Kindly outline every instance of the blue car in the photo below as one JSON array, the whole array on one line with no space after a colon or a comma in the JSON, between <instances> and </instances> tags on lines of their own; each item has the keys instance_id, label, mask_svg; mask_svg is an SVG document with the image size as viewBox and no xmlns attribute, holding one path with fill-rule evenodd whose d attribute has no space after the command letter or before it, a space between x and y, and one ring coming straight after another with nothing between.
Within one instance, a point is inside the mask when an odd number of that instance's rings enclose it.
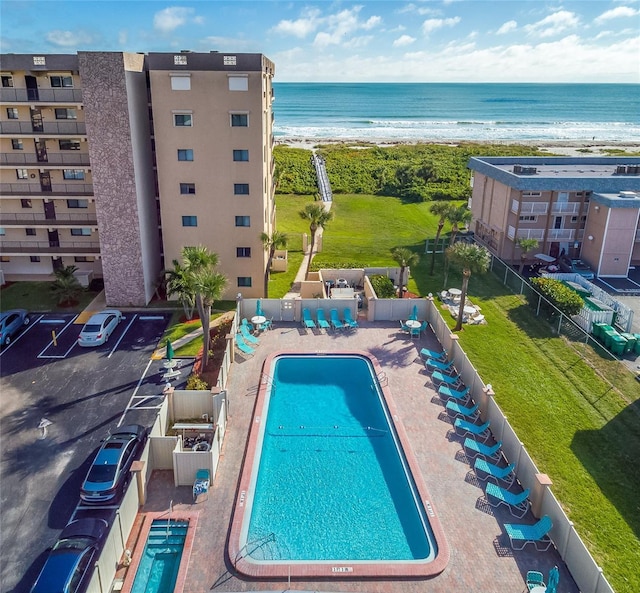
<instances>
[{"instance_id":1,"label":"blue car","mask_svg":"<svg viewBox=\"0 0 640 593\"><path fill-rule=\"evenodd\" d=\"M30 321L27 310L23 309L15 309L0 313L0 345L6 346L10 344L15 334L17 334L20 330L22 328L28 325Z\"/></svg>"},{"instance_id":2,"label":"blue car","mask_svg":"<svg viewBox=\"0 0 640 593\"><path fill-rule=\"evenodd\" d=\"M89 584L100 547L108 530L108 524L106 520L95 518L84 518L69 523L62 532L60 537L50 552L44 566L30 593L82 593Z\"/></svg>"}]
</instances>

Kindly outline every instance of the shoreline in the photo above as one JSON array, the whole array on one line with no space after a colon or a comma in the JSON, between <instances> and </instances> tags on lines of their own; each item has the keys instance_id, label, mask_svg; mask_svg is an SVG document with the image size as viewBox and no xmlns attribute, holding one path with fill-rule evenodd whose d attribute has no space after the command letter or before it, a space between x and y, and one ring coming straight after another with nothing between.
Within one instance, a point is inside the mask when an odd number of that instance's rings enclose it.
<instances>
[{"instance_id":1,"label":"shoreline","mask_svg":"<svg viewBox=\"0 0 640 593\"><path fill-rule=\"evenodd\" d=\"M548 151L560 156L616 156L606 153L610 150L622 150L628 152L640 152L640 142L626 141L568 140L524 140L520 139L506 140L486 140L480 141L465 139L407 139L371 138L367 139L347 138L309 138L290 136L275 137L275 144L310 150L322 145L342 145L356 148L407 146L422 144L430 144L455 147L464 144L493 145L515 145L535 147L542 151Z\"/></svg>"}]
</instances>

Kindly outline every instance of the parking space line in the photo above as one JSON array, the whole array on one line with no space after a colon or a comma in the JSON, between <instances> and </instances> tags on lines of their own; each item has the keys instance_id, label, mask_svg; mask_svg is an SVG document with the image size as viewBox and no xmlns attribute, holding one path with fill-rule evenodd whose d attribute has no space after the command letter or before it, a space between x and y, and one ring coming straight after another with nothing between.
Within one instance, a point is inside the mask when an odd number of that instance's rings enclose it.
<instances>
[{"instance_id":1,"label":"parking space line","mask_svg":"<svg viewBox=\"0 0 640 593\"><path fill-rule=\"evenodd\" d=\"M146 367L135 388L133 393L122 414L118 422L117 427L122 426L126 415L130 409L133 409L132 403L136 397L136 395L149 370L149 369L154 361L150 359Z\"/></svg>"},{"instance_id":2,"label":"parking space line","mask_svg":"<svg viewBox=\"0 0 640 593\"><path fill-rule=\"evenodd\" d=\"M114 346L107 357L108 358L110 358L115 351L127 332L137 317L137 314L134 314L133 318L131 320L118 340L115 344Z\"/></svg>"},{"instance_id":3,"label":"parking space line","mask_svg":"<svg viewBox=\"0 0 640 593\"><path fill-rule=\"evenodd\" d=\"M56 355L50 356L42 354L53 344L53 338L37 356L37 358L44 359L52 359L65 358L73 348L75 346L75 342L67 351L63 356ZM72 320L68 322L62 330L58 332L57 337L60 337L77 318L78 316L77 314Z\"/></svg>"},{"instance_id":4,"label":"parking space line","mask_svg":"<svg viewBox=\"0 0 640 593\"><path fill-rule=\"evenodd\" d=\"M34 323L30 323L28 327L21 332L19 336L15 339L17 340L12 340L10 344L8 346L4 346L4 348L0 352L0 356L10 349L17 341L18 340L23 336L40 321L44 315L41 315Z\"/></svg>"}]
</instances>

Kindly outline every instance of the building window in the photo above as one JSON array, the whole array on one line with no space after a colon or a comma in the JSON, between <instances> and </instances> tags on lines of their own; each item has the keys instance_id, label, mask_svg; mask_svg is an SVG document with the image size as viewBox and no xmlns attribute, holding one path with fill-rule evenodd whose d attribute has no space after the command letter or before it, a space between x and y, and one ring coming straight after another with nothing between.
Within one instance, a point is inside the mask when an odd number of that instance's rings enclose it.
<instances>
[{"instance_id":1,"label":"building window","mask_svg":"<svg viewBox=\"0 0 640 593\"><path fill-rule=\"evenodd\" d=\"M91 256L74 256L74 262L79 263L94 262L95 258Z\"/></svg>"},{"instance_id":2,"label":"building window","mask_svg":"<svg viewBox=\"0 0 640 593\"><path fill-rule=\"evenodd\" d=\"M19 109L12 107L10 107L6 109L8 119L12 120L16 120L19 119L18 110Z\"/></svg>"},{"instance_id":3,"label":"building window","mask_svg":"<svg viewBox=\"0 0 640 593\"><path fill-rule=\"evenodd\" d=\"M523 191L522 193L522 197L541 197L541 195L542 195L540 191Z\"/></svg>"},{"instance_id":4,"label":"building window","mask_svg":"<svg viewBox=\"0 0 640 593\"><path fill-rule=\"evenodd\" d=\"M234 184L234 195L249 195L249 184L247 183L238 183Z\"/></svg>"},{"instance_id":5,"label":"building window","mask_svg":"<svg viewBox=\"0 0 640 593\"><path fill-rule=\"evenodd\" d=\"M25 230L26 236L36 236L36 229L34 228L26 228Z\"/></svg>"},{"instance_id":6,"label":"building window","mask_svg":"<svg viewBox=\"0 0 640 593\"><path fill-rule=\"evenodd\" d=\"M80 140L66 139L59 139L59 150L80 150Z\"/></svg>"},{"instance_id":7,"label":"building window","mask_svg":"<svg viewBox=\"0 0 640 593\"><path fill-rule=\"evenodd\" d=\"M40 260L40 256L30 256L30 262L33 263L38 263L42 260Z\"/></svg>"},{"instance_id":8,"label":"building window","mask_svg":"<svg viewBox=\"0 0 640 593\"><path fill-rule=\"evenodd\" d=\"M84 170L80 169L63 169L63 179L68 180L85 180L85 174Z\"/></svg>"},{"instance_id":9,"label":"building window","mask_svg":"<svg viewBox=\"0 0 640 593\"><path fill-rule=\"evenodd\" d=\"M1 78L1 83L2 87L7 88L13 87L14 85L12 76L8 75L2 75Z\"/></svg>"},{"instance_id":10,"label":"building window","mask_svg":"<svg viewBox=\"0 0 640 593\"><path fill-rule=\"evenodd\" d=\"M55 108L55 119L77 119L77 113L75 108Z\"/></svg>"},{"instance_id":11,"label":"building window","mask_svg":"<svg viewBox=\"0 0 640 593\"><path fill-rule=\"evenodd\" d=\"M67 202L67 207L71 209L86 208L88 208L88 200L84 199L69 199L65 202Z\"/></svg>"},{"instance_id":12,"label":"building window","mask_svg":"<svg viewBox=\"0 0 640 593\"><path fill-rule=\"evenodd\" d=\"M18 179L28 179L28 170L26 169L16 169L16 174Z\"/></svg>"},{"instance_id":13,"label":"building window","mask_svg":"<svg viewBox=\"0 0 640 593\"><path fill-rule=\"evenodd\" d=\"M32 208L32 200L30 199L21 199L21 207L24 208Z\"/></svg>"},{"instance_id":14,"label":"building window","mask_svg":"<svg viewBox=\"0 0 640 593\"><path fill-rule=\"evenodd\" d=\"M0 256L0 262L5 263L6 263L10 262L10 258L7 256Z\"/></svg>"},{"instance_id":15,"label":"building window","mask_svg":"<svg viewBox=\"0 0 640 593\"><path fill-rule=\"evenodd\" d=\"M33 56L33 65L40 66L46 66L46 57L44 56Z\"/></svg>"},{"instance_id":16,"label":"building window","mask_svg":"<svg viewBox=\"0 0 640 593\"><path fill-rule=\"evenodd\" d=\"M236 251L237 253L236 254L238 258L247 258L251 257L251 248L249 247L237 247Z\"/></svg>"},{"instance_id":17,"label":"building window","mask_svg":"<svg viewBox=\"0 0 640 593\"><path fill-rule=\"evenodd\" d=\"M23 143L22 139L13 139L11 140L12 144L12 149L15 150L23 150Z\"/></svg>"},{"instance_id":18,"label":"building window","mask_svg":"<svg viewBox=\"0 0 640 593\"><path fill-rule=\"evenodd\" d=\"M54 75L56 76L50 76L50 82L52 88L73 88L73 80L72 76Z\"/></svg>"},{"instance_id":19,"label":"building window","mask_svg":"<svg viewBox=\"0 0 640 593\"><path fill-rule=\"evenodd\" d=\"M89 228L72 228L71 231L71 236L91 236L91 229Z\"/></svg>"},{"instance_id":20,"label":"building window","mask_svg":"<svg viewBox=\"0 0 640 593\"><path fill-rule=\"evenodd\" d=\"M249 151L244 149L240 150L238 149L234 149L233 152L233 160L236 161L240 161L244 162L249 161Z\"/></svg>"},{"instance_id":21,"label":"building window","mask_svg":"<svg viewBox=\"0 0 640 593\"><path fill-rule=\"evenodd\" d=\"M576 216L572 216L571 218L571 222L574 223L576 223L578 221L578 217Z\"/></svg>"},{"instance_id":22,"label":"building window","mask_svg":"<svg viewBox=\"0 0 640 593\"><path fill-rule=\"evenodd\" d=\"M182 216L182 226L185 227L196 227L197 225L197 216L196 216L190 215L192 216Z\"/></svg>"},{"instance_id":23,"label":"building window","mask_svg":"<svg viewBox=\"0 0 640 593\"><path fill-rule=\"evenodd\" d=\"M522 222L536 222L537 220L537 216L533 215L522 215L518 218Z\"/></svg>"},{"instance_id":24,"label":"building window","mask_svg":"<svg viewBox=\"0 0 640 593\"><path fill-rule=\"evenodd\" d=\"M237 286L240 287L251 287L252 285L252 281L251 277L237 277Z\"/></svg>"},{"instance_id":25,"label":"building window","mask_svg":"<svg viewBox=\"0 0 640 593\"><path fill-rule=\"evenodd\" d=\"M192 194L196 194L195 183L180 183L180 194L185 195Z\"/></svg>"},{"instance_id":26,"label":"building window","mask_svg":"<svg viewBox=\"0 0 640 593\"><path fill-rule=\"evenodd\" d=\"M235 226L238 227L249 227L250 225L250 216L235 216Z\"/></svg>"},{"instance_id":27,"label":"building window","mask_svg":"<svg viewBox=\"0 0 640 593\"><path fill-rule=\"evenodd\" d=\"M245 113L231 114L231 127L248 127L248 114Z\"/></svg>"},{"instance_id":28,"label":"building window","mask_svg":"<svg viewBox=\"0 0 640 593\"><path fill-rule=\"evenodd\" d=\"M1 227L0 228L0 236L4 236L6 235L6 231L5 228Z\"/></svg>"},{"instance_id":29,"label":"building window","mask_svg":"<svg viewBox=\"0 0 640 593\"><path fill-rule=\"evenodd\" d=\"M174 126L179 127L192 127L192 114L173 113L174 121Z\"/></svg>"},{"instance_id":30,"label":"building window","mask_svg":"<svg viewBox=\"0 0 640 593\"><path fill-rule=\"evenodd\" d=\"M178 157L178 161L192 161L194 160L193 155L193 149L178 149L177 151Z\"/></svg>"},{"instance_id":31,"label":"building window","mask_svg":"<svg viewBox=\"0 0 640 593\"><path fill-rule=\"evenodd\" d=\"M224 55L223 58L223 65L228 66L235 66L237 63L237 59L235 55Z\"/></svg>"},{"instance_id":32,"label":"building window","mask_svg":"<svg viewBox=\"0 0 640 593\"><path fill-rule=\"evenodd\" d=\"M187 65L187 55L183 54L176 54L178 55L174 55L174 65Z\"/></svg>"},{"instance_id":33,"label":"building window","mask_svg":"<svg viewBox=\"0 0 640 593\"><path fill-rule=\"evenodd\" d=\"M170 74L171 89L180 91L185 90L190 90L190 74Z\"/></svg>"},{"instance_id":34,"label":"building window","mask_svg":"<svg viewBox=\"0 0 640 593\"><path fill-rule=\"evenodd\" d=\"M229 76L228 81L229 91L248 91L248 75L236 75L234 76Z\"/></svg>"}]
</instances>

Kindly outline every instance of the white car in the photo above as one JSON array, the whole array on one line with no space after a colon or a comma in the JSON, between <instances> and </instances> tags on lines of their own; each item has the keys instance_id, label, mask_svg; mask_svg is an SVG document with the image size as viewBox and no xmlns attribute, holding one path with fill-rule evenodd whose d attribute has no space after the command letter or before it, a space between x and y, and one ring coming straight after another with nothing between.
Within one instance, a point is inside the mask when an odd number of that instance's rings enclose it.
<instances>
[{"instance_id":1,"label":"white car","mask_svg":"<svg viewBox=\"0 0 640 593\"><path fill-rule=\"evenodd\" d=\"M78 337L78 346L88 347L101 345L108 341L108 339L122 319L122 313L117 310L105 310L100 313L94 314L84 326Z\"/></svg>"}]
</instances>

